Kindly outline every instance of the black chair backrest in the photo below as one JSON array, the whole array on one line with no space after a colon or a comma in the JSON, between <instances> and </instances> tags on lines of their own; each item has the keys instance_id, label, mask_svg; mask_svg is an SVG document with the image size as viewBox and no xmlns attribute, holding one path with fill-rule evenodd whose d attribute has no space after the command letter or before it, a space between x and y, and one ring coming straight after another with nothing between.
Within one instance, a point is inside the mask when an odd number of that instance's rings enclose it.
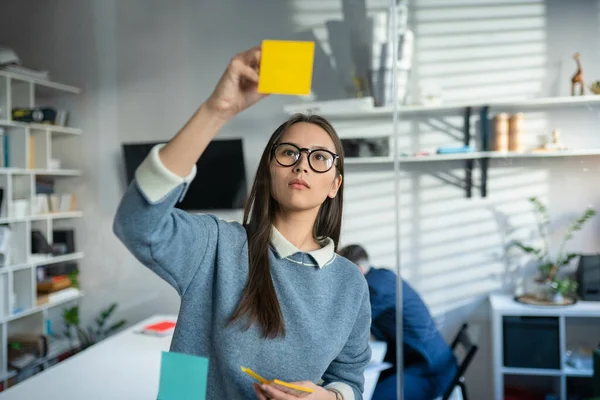
<instances>
[{"instance_id":1,"label":"black chair backrest","mask_svg":"<svg viewBox=\"0 0 600 400\"><path fill-rule=\"evenodd\" d=\"M442 400L448 400L452 394L452 393L457 385L462 389L463 400L468 400L466 389L464 382L464 375L478 349L478 347L471 338L468 333L468 324L464 323L451 344L452 351L456 351L459 344L464 348L465 355L459 365L456 373L451 383L444 393Z\"/></svg>"}]
</instances>

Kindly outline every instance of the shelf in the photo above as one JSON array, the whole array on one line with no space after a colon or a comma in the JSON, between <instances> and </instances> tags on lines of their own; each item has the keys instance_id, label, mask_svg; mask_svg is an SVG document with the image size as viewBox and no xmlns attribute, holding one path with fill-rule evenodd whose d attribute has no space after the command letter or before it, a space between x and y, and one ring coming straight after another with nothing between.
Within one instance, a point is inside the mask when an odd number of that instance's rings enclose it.
<instances>
[{"instance_id":1,"label":"shelf","mask_svg":"<svg viewBox=\"0 0 600 400\"><path fill-rule=\"evenodd\" d=\"M29 316L43 311L47 309L61 305L78 299L84 296L80 290L79 292L70 296L59 300L51 301L47 303L40 306L36 306L32 308L6 317L2 319L0 319L0 323L8 322Z\"/></svg>"},{"instance_id":2,"label":"shelf","mask_svg":"<svg viewBox=\"0 0 600 400\"><path fill-rule=\"evenodd\" d=\"M361 119L390 118L390 123L394 112L393 107L384 107L362 108L353 109L349 108L344 110L330 111L324 110L320 112L317 102L317 107L311 107L302 111L302 105L298 103L297 107L289 108L288 114L290 115L296 112L309 112L321 115L330 119L336 119L354 120ZM456 103L447 105L431 106L415 105L399 107L398 111L400 116L436 114L460 114L467 107L472 105L465 103Z\"/></svg>"},{"instance_id":3,"label":"shelf","mask_svg":"<svg viewBox=\"0 0 600 400\"><path fill-rule=\"evenodd\" d=\"M562 371L558 369L544 369L526 368L522 368L504 367L501 369L503 374L519 375L542 376L562 376Z\"/></svg>"},{"instance_id":4,"label":"shelf","mask_svg":"<svg viewBox=\"0 0 600 400\"><path fill-rule=\"evenodd\" d=\"M552 316L557 317L561 316L570 317L600 317L600 302L588 301L579 301L575 304L570 306L559 306L555 307L549 306L534 306L522 304L514 301L512 297L507 295L490 295L490 301L493 312L498 312L505 316Z\"/></svg>"},{"instance_id":5,"label":"shelf","mask_svg":"<svg viewBox=\"0 0 600 400\"><path fill-rule=\"evenodd\" d=\"M48 124L30 123L21 122L5 120L0 120L0 127L8 127L23 128L27 128L35 130L41 130L48 131L54 134L67 135L81 135L83 131L80 128L66 127Z\"/></svg>"},{"instance_id":6,"label":"shelf","mask_svg":"<svg viewBox=\"0 0 600 400\"><path fill-rule=\"evenodd\" d=\"M589 156L595 156L600 155L600 149L576 149L572 150L564 150L545 152L525 152L521 153L489 152L481 152L485 155L483 156L497 159L514 158L541 158L564 157Z\"/></svg>"},{"instance_id":7,"label":"shelf","mask_svg":"<svg viewBox=\"0 0 600 400\"><path fill-rule=\"evenodd\" d=\"M549 152L521 152L523 153L508 152L478 151L474 152L451 154L437 154L413 156L399 156L400 163L431 162L454 161L468 160L489 158L492 159L516 159L539 158L569 157L590 156L600 156L600 149L579 149L577 150L565 150ZM343 161L347 164L364 164L391 163L394 161L392 157L366 157L363 159L358 157L354 158L347 158Z\"/></svg>"},{"instance_id":8,"label":"shelf","mask_svg":"<svg viewBox=\"0 0 600 400\"><path fill-rule=\"evenodd\" d=\"M35 267L54 264L63 262L72 261L78 260L84 258L84 253L80 252L58 256L49 257L35 261L31 261L26 263L12 265L4 268L0 269L0 274L11 271L17 271Z\"/></svg>"},{"instance_id":9,"label":"shelf","mask_svg":"<svg viewBox=\"0 0 600 400\"><path fill-rule=\"evenodd\" d=\"M593 375L593 370L591 369L579 369L568 366L564 366L563 371L564 375L572 377L592 377Z\"/></svg>"},{"instance_id":10,"label":"shelf","mask_svg":"<svg viewBox=\"0 0 600 400\"><path fill-rule=\"evenodd\" d=\"M513 101L493 102L485 104L491 108L496 109L518 109L521 111L531 111L539 109L544 109L568 106L595 105L600 105L600 95L587 95L583 96L568 96L531 99L519 101Z\"/></svg>"},{"instance_id":11,"label":"shelf","mask_svg":"<svg viewBox=\"0 0 600 400\"><path fill-rule=\"evenodd\" d=\"M25 170L29 173L34 175L55 176L66 176L73 177L82 175L82 172L80 170L68 169L53 169L55 170L47 169L36 169L32 170Z\"/></svg>"},{"instance_id":12,"label":"shelf","mask_svg":"<svg viewBox=\"0 0 600 400\"><path fill-rule=\"evenodd\" d=\"M8 217L0 218L0 224L7 224L20 222L31 221L36 221L55 220L62 219L79 218L83 216L83 211L73 211L71 212L62 212L31 216L23 217Z\"/></svg>"},{"instance_id":13,"label":"shelf","mask_svg":"<svg viewBox=\"0 0 600 400\"><path fill-rule=\"evenodd\" d=\"M39 175L68 176L81 176L81 171L77 170L67 169L57 169L53 170L45 169L36 169L14 168L0 168L0 174L13 175Z\"/></svg>"},{"instance_id":14,"label":"shelf","mask_svg":"<svg viewBox=\"0 0 600 400\"><path fill-rule=\"evenodd\" d=\"M34 216L28 217L28 219L32 221L55 220L64 219L79 218L83 216L83 211L71 211L69 212L62 212L52 213Z\"/></svg>"},{"instance_id":15,"label":"shelf","mask_svg":"<svg viewBox=\"0 0 600 400\"><path fill-rule=\"evenodd\" d=\"M47 80L38 79L24 75L9 72L0 70L0 76L7 77L16 80L32 83L32 84L46 88L74 94L81 94L81 89L77 87Z\"/></svg>"},{"instance_id":16,"label":"shelf","mask_svg":"<svg viewBox=\"0 0 600 400\"><path fill-rule=\"evenodd\" d=\"M0 174L26 175L32 175L55 176L81 176L81 170L67 169L34 169L12 168L0 168Z\"/></svg>"},{"instance_id":17,"label":"shelf","mask_svg":"<svg viewBox=\"0 0 600 400\"><path fill-rule=\"evenodd\" d=\"M36 267L39 266L47 265L64 262L68 261L72 261L81 259L85 256L83 252L77 252L75 253L50 257L46 259L37 261L30 263L31 265Z\"/></svg>"},{"instance_id":18,"label":"shelf","mask_svg":"<svg viewBox=\"0 0 600 400\"><path fill-rule=\"evenodd\" d=\"M393 163L393 157L385 156L387 157L348 157L344 159L344 164L348 165L352 165L357 164L357 165L366 164L370 164Z\"/></svg>"},{"instance_id":19,"label":"shelf","mask_svg":"<svg viewBox=\"0 0 600 400\"><path fill-rule=\"evenodd\" d=\"M468 107L473 111L477 111L487 107L491 109L517 109L521 111L529 111L567 106L600 105L600 95L587 95L585 96L567 96L561 97L529 99L517 101L475 103L453 103L427 106L423 105L417 105L399 106L398 111L399 117L409 116L447 114L460 115ZM387 118L391 121L394 111L394 107L377 107L367 108L363 107L340 109L335 111L326 109L327 102L319 103L309 103L304 110L301 103L288 106L283 111L290 115L296 112L309 112L319 114L334 120L347 120L368 119ZM322 103L323 111L319 110Z\"/></svg>"},{"instance_id":20,"label":"shelf","mask_svg":"<svg viewBox=\"0 0 600 400\"><path fill-rule=\"evenodd\" d=\"M0 381L5 381L14 377L17 375L16 371L12 370L9 370L7 373L0 375Z\"/></svg>"},{"instance_id":21,"label":"shelf","mask_svg":"<svg viewBox=\"0 0 600 400\"><path fill-rule=\"evenodd\" d=\"M76 339L73 340L72 345L70 340L66 339L50 339L48 349L48 354L44 357L40 358L31 364L24 368L24 370L28 370L37 367L62 355L70 351L77 349L80 345L78 340ZM7 373L5 378L0 379L1 380L9 379L19 374L14 370L9 370Z\"/></svg>"},{"instance_id":22,"label":"shelf","mask_svg":"<svg viewBox=\"0 0 600 400\"><path fill-rule=\"evenodd\" d=\"M445 154L438 154L415 156L400 156L399 158L400 162L426 162L447 161L464 160L484 158L486 153L487 152L467 152L469 153Z\"/></svg>"}]
</instances>

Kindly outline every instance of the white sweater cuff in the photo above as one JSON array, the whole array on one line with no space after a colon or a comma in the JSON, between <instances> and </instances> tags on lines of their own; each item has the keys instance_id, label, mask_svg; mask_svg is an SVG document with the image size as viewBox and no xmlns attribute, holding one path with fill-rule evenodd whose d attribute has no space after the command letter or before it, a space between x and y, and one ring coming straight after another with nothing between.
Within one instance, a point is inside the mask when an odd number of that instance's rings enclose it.
<instances>
[{"instance_id":1,"label":"white sweater cuff","mask_svg":"<svg viewBox=\"0 0 600 400\"><path fill-rule=\"evenodd\" d=\"M329 389L334 389L338 391L342 394L344 400L355 400L354 392L352 388L347 384L342 382L334 382L330 384L325 387Z\"/></svg>"},{"instance_id":2,"label":"white sweater cuff","mask_svg":"<svg viewBox=\"0 0 600 400\"><path fill-rule=\"evenodd\" d=\"M186 183L186 189L189 184L194 178L196 174L196 165L194 165L190 173L186 177L182 177L172 172L160 161L159 150L167 144L158 144L152 148L149 154L136 170L135 176L138 187L151 203L157 203L174 189L183 183ZM182 199L185 194L185 189L181 197Z\"/></svg>"}]
</instances>

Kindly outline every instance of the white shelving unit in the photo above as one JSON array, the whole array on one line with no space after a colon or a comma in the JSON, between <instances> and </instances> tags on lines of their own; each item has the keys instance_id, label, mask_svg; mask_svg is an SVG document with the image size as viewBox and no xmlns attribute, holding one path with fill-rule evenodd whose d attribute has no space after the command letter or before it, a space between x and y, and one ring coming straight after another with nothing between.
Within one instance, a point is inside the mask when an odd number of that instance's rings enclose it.
<instances>
[{"instance_id":1,"label":"white shelving unit","mask_svg":"<svg viewBox=\"0 0 600 400\"><path fill-rule=\"evenodd\" d=\"M492 315L492 332L494 399L499 400L504 399L504 380L506 375L553 377L557 379L559 396L561 400L567 400L567 378L572 377L590 378L593 374L592 369L577 369L566 365L566 355L569 341L573 342L569 336L571 327L581 321L592 322L596 321L597 325L594 332L600 330L600 302L591 302L581 301L572 306L558 307L530 306L515 302L511 296L505 295L491 295L490 300ZM556 318L558 329L558 347L560 355L560 368L554 369L524 368L513 368L504 366L504 333L503 322L505 317L511 316L526 317L547 317ZM580 331L591 340L597 340L597 338L589 337L591 333L587 322Z\"/></svg>"},{"instance_id":2,"label":"white shelving unit","mask_svg":"<svg viewBox=\"0 0 600 400\"><path fill-rule=\"evenodd\" d=\"M543 98L515 101L446 104L437 106L423 106L417 105L400 107L398 112L400 120L427 118L463 117L464 121L463 131L464 143L456 143L462 145L472 143L476 135L472 131L472 117L478 115L482 140L483 144L480 150L466 153L413 155L408 152L404 154L402 148L393 149L393 107L372 107L370 102L360 99L355 99L355 106L352 106L353 101L347 100L288 105L283 109L286 114L291 115L297 112L319 114L329 119L335 126L341 139L364 139L383 138L388 140L389 155L372 157L346 157L345 161L346 165L380 165L389 168L397 159L401 169L406 169L415 163L434 163L448 161L464 161L465 177L462 185L465 189L467 198L472 196L472 174L475 160L481 170L479 187L482 197L487 197L487 178L491 160L526 159L549 159L565 157L600 156L600 148L539 152L501 152L487 151L492 139L490 111L517 111L522 112L545 111L576 107L600 108L600 95L595 95L582 96Z\"/></svg>"},{"instance_id":3,"label":"white shelving unit","mask_svg":"<svg viewBox=\"0 0 600 400\"><path fill-rule=\"evenodd\" d=\"M37 268L63 262L80 260L85 256L78 252L56 256L43 256L32 253L32 230L40 230L49 243L53 243L55 230L74 229L78 220L83 217L83 212L76 208L61 212L36 213L35 203L38 177L52 180L55 194L74 193L81 173L77 150L80 146L81 129L53 125L12 121L11 110L17 107L49 106L68 110L81 90L75 87L0 71L0 143L2 150L0 157L0 188L2 192L0 211L0 226L9 228L10 236L7 248L5 263L0 268L0 382L4 388L17 373L8 367L7 342L11 333L49 333L47 322L50 318L50 313L57 315L53 310L76 302L83 296L80 291L72 289L44 302L40 302L37 296ZM37 363L46 365L57 356L69 350L73 346L63 340L52 339L48 356ZM54 160L60 161L60 168L56 168Z\"/></svg>"},{"instance_id":4,"label":"white shelving unit","mask_svg":"<svg viewBox=\"0 0 600 400\"><path fill-rule=\"evenodd\" d=\"M574 106L600 105L600 95L588 95L584 96L558 97L530 99L526 100L477 103L450 103L442 105L415 105L403 106L399 108L400 118L404 118L427 115L438 115L449 114L460 115L464 109L469 108L474 112L478 112L484 107L507 110L516 109L523 111L531 111ZM304 106L300 103L286 106L283 111L290 115L296 112L308 112L321 115L329 119L338 121L346 120L384 119L391 122L394 111L393 107L361 107L354 109L346 107L336 107L326 102L320 103L316 102Z\"/></svg>"},{"instance_id":5,"label":"white shelving unit","mask_svg":"<svg viewBox=\"0 0 600 400\"><path fill-rule=\"evenodd\" d=\"M569 157L594 156L600 156L600 149L579 149L577 150L566 150L542 152L492 152L480 151L456 154L438 154L414 156L399 156L399 162L404 163L458 161L482 159L486 158L493 159L513 159L536 158ZM386 164L394 162L393 157L365 157L363 158L347 158L345 162L351 164Z\"/></svg>"}]
</instances>

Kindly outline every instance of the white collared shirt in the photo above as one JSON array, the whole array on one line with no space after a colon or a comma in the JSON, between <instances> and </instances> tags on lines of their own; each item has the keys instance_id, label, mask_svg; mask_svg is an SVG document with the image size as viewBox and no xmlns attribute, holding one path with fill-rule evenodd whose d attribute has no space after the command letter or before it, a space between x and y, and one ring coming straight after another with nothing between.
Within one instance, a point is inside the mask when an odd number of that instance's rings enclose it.
<instances>
[{"instance_id":1,"label":"white collared shirt","mask_svg":"<svg viewBox=\"0 0 600 400\"><path fill-rule=\"evenodd\" d=\"M281 258L285 258L295 262L301 262L290 257L298 253L304 253L310 255L317 264L314 264L303 262L302 263L309 266L318 266L320 269L332 262L336 258L335 249L335 242L329 237L323 239L324 246L319 249L308 252L304 252L296 247L290 242L273 226L271 234L271 243L274 249Z\"/></svg>"}]
</instances>

